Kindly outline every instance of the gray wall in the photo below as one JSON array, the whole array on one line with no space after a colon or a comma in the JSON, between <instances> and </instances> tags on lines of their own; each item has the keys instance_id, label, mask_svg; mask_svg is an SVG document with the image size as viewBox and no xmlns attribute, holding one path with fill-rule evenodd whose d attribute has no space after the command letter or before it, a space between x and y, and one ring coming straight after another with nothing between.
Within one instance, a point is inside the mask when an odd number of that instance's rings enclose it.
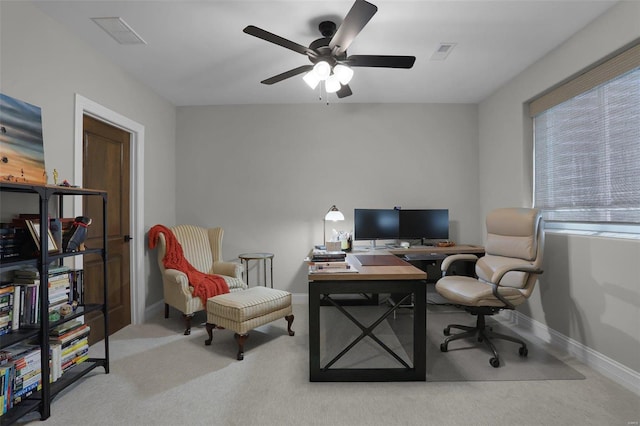
<instances>
[{"instance_id":1,"label":"gray wall","mask_svg":"<svg viewBox=\"0 0 640 426\"><path fill-rule=\"evenodd\" d=\"M467 105L334 105L183 108L177 109L106 60L28 3L0 1L0 91L43 108L46 166L71 175L73 138L73 99L76 92L146 126L145 174L145 226L183 222L225 226L225 257L232 260L240 251L267 250L275 252L276 286L304 293L304 273L301 260L308 248L321 239L323 213L334 203L348 215L342 228L351 228L353 207L450 207L454 224L452 238L462 242L481 242L484 214L496 206L529 205L531 198L530 122L523 115L523 102L640 35L640 2L623 2L485 100L478 108ZM548 236L545 273L534 296L521 311L546 325L639 372L640 242L553 234ZM147 306L162 300L154 257L147 257Z\"/></svg>"},{"instance_id":2,"label":"gray wall","mask_svg":"<svg viewBox=\"0 0 640 426\"><path fill-rule=\"evenodd\" d=\"M322 219L331 205L335 204L345 215L345 222L327 223L327 235L333 227L339 230L353 230L353 208L449 208L452 225L451 239L467 243L479 243L482 238L477 219L479 212L478 185L477 107L473 105L400 105L325 104L320 102L316 105L179 107L177 125L177 163L179 171L177 181L177 222L223 227L225 231L223 256L232 260L241 252L266 251L275 253L274 268L275 286L296 293L306 294L306 270L302 261L313 245L322 243ZM250 271L254 283L257 271Z\"/></svg>"},{"instance_id":3,"label":"gray wall","mask_svg":"<svg viewBox=\"0 0 640 426\"><path fill-rule=\"evenodd\" d=\"M528 303L519 310L531 318L636 371L640 370L640 241L548 233L545 251L545 273L540 280L538 289ZM532 172L531 121L524 113L524 102L621 47L640 36L640 2L622 2L522 73L479 105L479 121L481 210L483 216L492 208L505 205L531 206L532 197ZM502 167L494 167L498 158Z\"/></svg>"},{"instance_id":4,"label":"gray wall","mask_svg":"<svg viewBox=\"0 0 640 426\"><path fill-rule=\"evenodd\" d=\"M33 6L24 2L4 2L0 3L1 34L0 55L0 92L38 106L42 108L45 163L50 177L54 168L58 170L61 179L73 180L74 98L77 93L145 126L145 218L145 230L156 223L173 223L175 219L175 113L173 105L160 97L142 83L132 78ZM147 304L155 303L162 298L162 289L156 274L145 283ZM147 270L158 271L154 257L152 269L147 257ZM136 238L144 239L144 235L137 235Z\"/></svg>"}]
</instances>

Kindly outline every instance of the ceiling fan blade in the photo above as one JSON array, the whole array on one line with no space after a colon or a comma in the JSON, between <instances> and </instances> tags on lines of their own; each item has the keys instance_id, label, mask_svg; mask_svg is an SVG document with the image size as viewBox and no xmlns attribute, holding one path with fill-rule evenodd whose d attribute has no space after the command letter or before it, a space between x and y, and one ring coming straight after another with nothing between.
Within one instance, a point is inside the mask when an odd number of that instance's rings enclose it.
<instances>
[{"instance_id":1,"label":"ceiling fan blade","mask_svg":"<svg viewBox=\"0 0 640 426\"><path fill-rule=\"evenodd\" d=\"M397 68L401 68L408 69L413 67L416 58L412 56L376 55L353 55L348 57L346 61L343 61L348 65L354 67L374 67Z\"/></svg>"},{"instance_id":2,"label":"ceiling fan blade","mask_svg":"<svg viewBox=\"0 0 640 426\"><path fill-rule=\"evenodd\" d=\"M352 92L349 86L347 85L341 85L341 87L336 93L338 98L343 98L352 95Z\"/></svg>"},{"instance_id":3,"label":"ceiling fan blade","mask_svg":"<svg viewBox=\"0 0 640 426\"><path fill-rule=\"evenodd\" d=\"M314 67L311 65L303 65L272 77L265 80L261 81L262 84L270 85L281 81L300 74L310 70Z\"/></svg>"},{"instance_id":4,"label":"ceiling fan blade","mask_svg":"<svg viewBox=\"0 0 640 426\"><path fill-rule=\"evenodd\" d=\"M298 53L306 55L317 56L316 52L306 47L269 32L260 28L256 27L251 24L243 29L243 32L256 37L294 51Z\"/></svg>"},{"instance_id":5,"label":"ceiling fan blade","mask_svg":"<svg viewBox=\"0 0 640 426\"><path fill-rule=\"evenodd\" d=\"M355 38L378 10L376 6L363 0L356 0L352 7L345 17L342 23L333 36L329 44L329 48L333 51L336 56L346 51Z\"/></svg>"}]
</instances>

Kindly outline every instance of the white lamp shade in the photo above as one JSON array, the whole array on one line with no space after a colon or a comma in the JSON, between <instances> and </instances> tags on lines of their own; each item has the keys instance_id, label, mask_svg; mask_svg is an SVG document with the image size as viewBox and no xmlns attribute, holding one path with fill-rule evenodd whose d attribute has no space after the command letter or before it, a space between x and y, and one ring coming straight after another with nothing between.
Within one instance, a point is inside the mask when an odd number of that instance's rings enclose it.
<instances>
[{"instance_id":1,"label":"white lamp shade","mask_svg":"<svg viewBox=\"0 0 640 426\"><path fill-rule=\"evenodd\" d=\"M337 221L341 221L344 220L344 215L333 205L330 209L325 216L325 220Z\"/></svg>"},{"instance_id":2,"label":"white lamp shade","mask_svg":"<svg viewBox=\"0 0 640 426\"><path fill-rule=\"evenodd\" d=\"M327 93L333 93L337 92L340 88L341 86L340 82L338 78L334 73L327 78L325 82L325 86Z\"/></svg>"},{"instance_id":3,"label":"white lamp shade","mask_svg":"<svg viewBox=\"0 0 640 426\"><path fill-rule=\"evenodd\" d=\"M303 79L308 86L313 89L315 89L319 83L321 81L320 80L314 71L310 71L303 76Z\"/></svg>"},{"instance_id":4,"label":"white lamp shade","mask_svg":"<svg viewBox=\"0 0 640 426\"><path fill-rule=\"evenodd\" d=\"M319 61L314 65L313 70L319 80L324 80L328 78L330 74L331 70L331 66L325 61Z\"/></svg>"},{"instance_id":5,"label":"white lamp shade","mask_svg":"<svg viewBox=\"0 0 640 426\"><path fill-rule=\"evenodd\" d=\"M339 64L334 67L333 71L336 76L341 84L344 85L348 84L351 80L353 76L354 72L350 67L340 64Z\"/></svg>"}]
</instances>

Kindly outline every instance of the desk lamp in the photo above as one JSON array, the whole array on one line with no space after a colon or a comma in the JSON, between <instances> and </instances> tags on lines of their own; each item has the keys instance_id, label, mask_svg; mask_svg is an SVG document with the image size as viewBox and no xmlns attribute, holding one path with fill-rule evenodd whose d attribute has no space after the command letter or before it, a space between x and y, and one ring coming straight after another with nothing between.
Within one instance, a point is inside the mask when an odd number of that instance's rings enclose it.
<instances>
[{"instance_id":1,"label":"desk lamp","mask_svg":"<svg viewBox=\"0 0 640 426\"><path fill-rule=\"evenodd\" d=\"M326 214L323 221L323 238L326 242L326 222L327 220L336 221L341 221L345 219L343 214L339 211L335 205L332 205L331 207Z\"/></svg>"}]
</instances>

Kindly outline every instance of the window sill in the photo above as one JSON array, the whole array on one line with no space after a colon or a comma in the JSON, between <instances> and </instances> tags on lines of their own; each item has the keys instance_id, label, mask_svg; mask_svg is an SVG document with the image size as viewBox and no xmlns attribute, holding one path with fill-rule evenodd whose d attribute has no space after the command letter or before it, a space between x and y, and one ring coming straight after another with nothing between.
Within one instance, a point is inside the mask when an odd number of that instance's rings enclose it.
<instances>
[{"instance_id":1,"label":"window sill","mask_svg":"<svg viewBox=\"0 0 640 426\"><path fill-rule=\"evenodd\" d=\"M545 222L545 232L550 233L588 236L608 238L640 240L640 224L610 224L588 223L560 222L550 222Z\"/></svg>"}]
</instances>

